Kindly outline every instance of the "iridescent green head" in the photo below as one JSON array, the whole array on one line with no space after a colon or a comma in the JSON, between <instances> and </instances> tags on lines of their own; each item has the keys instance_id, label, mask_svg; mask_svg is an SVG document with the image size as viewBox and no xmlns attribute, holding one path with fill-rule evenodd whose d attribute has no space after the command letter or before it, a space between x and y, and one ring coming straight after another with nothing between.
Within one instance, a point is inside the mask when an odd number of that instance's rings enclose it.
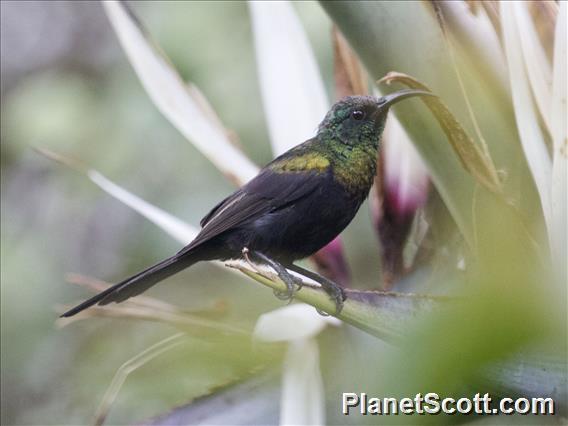
<instances>
[{"instance_id":1,"label":"iridescent green head","mask_svg":"<svg viewBox=\"0 0 568 426\"><path fill-rule=\"evenodd\" d=\"M382 132L384 128L388 111L393 104L405 98L417 96L435 96L429 92L406 89L379 98L370 96L354 96L346 97L334 104L318 128L318 137L336 140L346 145L369 144L377 146Z\"/></svg>"}]
</instances>

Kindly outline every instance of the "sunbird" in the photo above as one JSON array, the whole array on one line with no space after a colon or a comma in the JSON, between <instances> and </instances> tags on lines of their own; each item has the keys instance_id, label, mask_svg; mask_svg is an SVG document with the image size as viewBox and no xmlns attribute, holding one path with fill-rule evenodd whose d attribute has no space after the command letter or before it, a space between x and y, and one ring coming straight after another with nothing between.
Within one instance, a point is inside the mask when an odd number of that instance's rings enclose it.
<instances>
[{"instance_id":1,"label":"sunbird","mask_svg":"<svg viewBox=\"0 0 568 426\"><path fill-rule=\"evenodd\" d=\"M267 164L252 180L216 205L200 222L202 229L194 240L174 255L114 285L66 312L61 317L70 317L95 304L106 305L112 302L118 303L142 293L166 278L201 261L239 259L245 255L254 262L270 266L286 285L287 291L277 295L284 299L291 299L302 281L288 271L293 271L317 281L336 303L336 315L341 311L346 295L339 285L321 275L298 266L294 262L312 255L333 240L352 220L369 193L375 177L378 151L389 108L395 103L410 97L435 95L426 91L405 89L379 98L370 96L349 96L335 103L318 127L316 136L294 147Z\"/></svg>"}]
</instances>

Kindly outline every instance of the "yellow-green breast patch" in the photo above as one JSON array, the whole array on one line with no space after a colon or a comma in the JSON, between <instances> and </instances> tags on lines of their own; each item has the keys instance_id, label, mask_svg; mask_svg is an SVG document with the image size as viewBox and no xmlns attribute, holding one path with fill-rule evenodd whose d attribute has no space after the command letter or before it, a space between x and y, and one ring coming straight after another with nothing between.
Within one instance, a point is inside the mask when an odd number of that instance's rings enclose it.
<instances>
[{"instance_id":1,"label":"yellow-green breast patch","mask_svg":"<svg viewBox=\"0 0 568 426\"><path fill-rule=\"evenodd\" d=\"M329 167L330 163L328 159L322 155L316 152L308 153L297 156L286 158L285 160L272 164L271 168L276 172L303 172L310 171L323 172Z\"/></svg>"}]
</instances>

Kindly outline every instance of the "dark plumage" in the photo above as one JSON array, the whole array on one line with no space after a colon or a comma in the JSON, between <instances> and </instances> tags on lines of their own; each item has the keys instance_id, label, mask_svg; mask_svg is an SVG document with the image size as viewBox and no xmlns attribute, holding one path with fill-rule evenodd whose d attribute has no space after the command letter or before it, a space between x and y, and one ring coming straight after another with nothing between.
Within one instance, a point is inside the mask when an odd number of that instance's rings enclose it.
<instances>
[{"instance_id":1,"label":"dark plumage","mask_svg":"<svg viewBox=\"0 0 568 426\"><path fill-rule=\"evenodd\" d=\"M255 178L214 207L201 221L202 230L192 242L173 256L113 286L63 314L64 318L71 316L95 304L104 305L113 302L120 302L144 292L153 285L199 261L233 259L242 257L243 248L247 248L255 261L266 263L273 267L288 286L288 297L292 296L295 280L283 267L304 273L312 278L319 278L323 288L333 296L340 311L344 298L342 290L334 283L296 266L293 262L311 255L335 238L351 221L367 196L375 175L377 153L389 106L405 97L429 95L426 91L405 90L381 98L367 97L348 97L336 103L323 120L315 137L291 149L265 166Z\"/></svg>"}]
</instances>

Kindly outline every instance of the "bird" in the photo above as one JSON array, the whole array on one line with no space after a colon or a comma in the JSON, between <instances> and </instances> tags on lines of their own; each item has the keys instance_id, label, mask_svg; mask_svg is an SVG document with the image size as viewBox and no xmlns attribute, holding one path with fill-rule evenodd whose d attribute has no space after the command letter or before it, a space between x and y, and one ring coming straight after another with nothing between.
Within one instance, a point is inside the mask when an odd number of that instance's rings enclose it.
<instances>
[{"instance_id":1,"label":"bird","mask_svg":"<svg viewBox=\"0 0 568 426\"><path fill-rule=\"evenodd\" d=\"M419 96L434 96L431 92L411 89L404 89L381 97L369 96L348 96L335 103L319 125L315 136L283 153L265 166L253 179L217 204L200 222L201 230L189 244L172 256L112 286L62 314L61 317L70 317L96 304L105 305L114 302L119 303L144 292L159 282L201 261L238 259L243 258L271 267L286 285L286 292L276 294L283 299L291 299L303 281L288 271L292 271L317 281L335 303L336 315L340 313L346 298L344 290L337 283L293 263L310 256L329 243L348 226L368 195L374 180L380 141L390 106L404 99Z\"/></svg>"}]
</instances>

